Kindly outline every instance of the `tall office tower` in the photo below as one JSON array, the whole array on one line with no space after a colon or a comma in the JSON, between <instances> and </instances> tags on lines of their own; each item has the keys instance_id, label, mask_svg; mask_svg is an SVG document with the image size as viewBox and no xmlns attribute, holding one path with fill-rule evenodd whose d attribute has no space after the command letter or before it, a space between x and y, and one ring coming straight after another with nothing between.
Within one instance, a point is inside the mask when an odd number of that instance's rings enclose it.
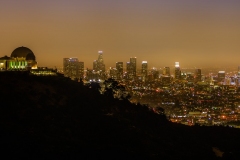
<instances>
[{"instance_id":1,"label":"tall office tower","mask_svg":"<svg viewBox=\"0 0 240 160\"><path fill-rule=\"evenodd\" d=\"M225 78L225 71L219 71L218 74L218 82L222 82Z\"/></svg>"},{"instance_id":2,"label":"tall office tower","mask_svg":"<svg viewBox=\"0 0 240 160\"><path fill-rule=\"evenodd\" d=\"M201 73L201 69L196 69L195 72L195 80L196 82L200 82L202 77Z\"/></svg>"},{"instance_id":3,"label":"tall office tower","mask_svg":"<svg viewBox=\"0 0 240 160\"><path fill-rule=\"evenodd\" d=\"M153 78L154 79L158 79L159 78L159 74L160 74L158 70L156 70L158 69L154 67L150 70L150 74Z\"/></svg>"},{"instance_id":4,"label":"tall office tower","mask_svg":"<svg viewBox=\"0 0 240 160\"><path fill-rule=\"evenodd\" d=\"M129 79L130 79L131 75L130 72L131 74L131 66L130 62L126 62L126 73L127 71L126 78Z\"/></svg>"},{"instance_id":5,"label":"tall office tower","mask_svg":"<svg viewBox=\"0 0 240 160\"><path fill-rule=\"evenodd\" d=\"M84 79L84 62L79 62L79 75L80 79Z\"/></svg>"},{"instance_id":6,"label":"tall office tower","mask_svg":"<svg viewBox=\"0 0 240 160\"><path fill-rule=\"evenodd\" d=\"M98 69L98 65L97 60L94 60L93 63L93 70L97 71Z\"/></svg>"},{"instance_id":7,"label":"tall office tower","mask_svg":"<svg viewBox=\"0 0 240 160\"><path fill-rule=\"evenodd\" d=\"M130 72L130 62L126 62L126 72Z\"/></svg>"},{"instance_id":8,"label":"tall office tower","mask_svg":"<svg viewBox=\"0 0 240 160\"><path fill-rule=\"evenodd\" d=\"M117 79L117 69L115 68L110 68L110 78L115 79Z\"/></svg>"},{"instance_id":9,"label":"tall office tower","mask_svg":"<svg viewBox=\"0 0 240 160\"><path fill-rule=\"evenodd\" d=\"M102 51L98 51L98 55L99 53L98 58L97 60L94 60L93 65L93 70L98 71L105 72L105 65L103 59L103 52Z\"/></svg>"},{"instance_id":10,"label":"tall office tower","mask_svg":"<svg viewBox=\"0 0 240 160\"><path fill-rule=\"evenodd\" d=\"M148 74L148 66L147 61L142 61L142 74L143 76L147 76Z\"/></svg>"},{"instance_id":11,"label":"tall office tower","mask_svg":"<svg viewBox=\"0 0 240 160\"><path fill-rule=\"evenodd\" d=\"M64 76L68 77L67 76L68 72L68 68L69 58L63 58L63 72Z\"/></svg>"},{"instance_id":12,"label":"tall office tower","mask_svg":"<svg viewBox=\"0 0 240 160\"><path fill-rule=\"evenodd\" d=\"M105 71L105 65L103 59L103 53L104 52L100 51L97 53L99 54L97 62L98 71L106 72Z\"/></svg>"},{"instance_id":13,"label":"tall office tower","mask_svg":"<svg viewBox=\"0 0 240 160\"><path fill-rule=\"evenodd\" d=\"M180 79L181 77L181 72L179 62L175 62L175 79Z\"/></svg>"},{"instance_id":14,"label":"tall office tower","mask_svg":"<svg viewBox=\"0 0 240 160\"><path fill-rule=\"evenodd\" d=\"M123 62L116 62L117 78L119 80L123 78Z\"/></svg>"},{"instance_id":15,"label":"tall office tower","mask_svg":"<svg viewBox=\"0 0 240 160\"><path fill-rule=\"evenodd\" d=\"M142 72L141 70L142 76L142 80L145 81L146 81L148 74L148 66L147 61L142 61Z\"/></svg>"},{"instance_id":16,"label":"tall office tower","mask_svg":"<svg viewBox=\"0 0 240 160\"><path fill-rule=\"evenodd\" d=\"M63 58L63 70L64 76L69 77L74 80L76 79L80 79L82 75L81 74L83 73L81 73L84 67L84 63L83 62L79 62L78 59L79 58Z\"/></svg>"},{"instance_id":17,"label":"tall office tower","mask_svg":"<svg viewBox=\"0 0 240 160\"><path fill-rule=\"evenodd\" d=\"M134 58L130 58L130 73L131 71L130 75L131 73L133 77L136 77L137 65L136 67L137 61L136 63L137 59L135 56Z\"/></svg>"},{"instance_id":18,"label":"tall office tower","mask_svg":"<svg viewBox=\"0 0 240 160\"><path fill-rule=\"evenodd\" d=\"M170 67L164 67L163 70L163 75L170 76Z\"/></svg>"},{"instance_id":19,"label":"tall office tower","mask_svg":"<svg viewBox=\"0 0 240 160\"><path fill-rule=\"evenodd\" d=\"M98 73L100 78L103 79L107 78L106 77L105 72L105 65L103 59L103 53L102 51L98 51L98 55L99 53L98 58L97 60L94 60L93 64L93 68L94 72Z\"/></svg>"}]
</instances>

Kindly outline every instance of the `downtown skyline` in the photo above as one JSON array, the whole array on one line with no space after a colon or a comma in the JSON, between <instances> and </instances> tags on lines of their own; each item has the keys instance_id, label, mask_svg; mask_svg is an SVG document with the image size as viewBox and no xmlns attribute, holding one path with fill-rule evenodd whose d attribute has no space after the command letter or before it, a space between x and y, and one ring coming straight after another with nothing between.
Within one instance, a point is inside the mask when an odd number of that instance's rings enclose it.
<instances>
[{"instance_id":1,"label":"downtown skyline","mask_svg":"<svg viewBox=\"0 0 240 160\"><path fill-rule=\"evenodd\" d=\"M34 1L30 2L25 0L4 0L0 2L0 16L1 28L0 32L1 36L0 41L1 46L0 51L1 56L10 55L14 48L24 46L31 48L35 54L40 66L62 66L62 58L71 57L76 57L85 63L85 68L92 68L92 62L96 59L98 50L102 50L106 68L114 67L116 62L124 62L124 66L130 57L137 57L137 66L140 66L142 61L148 61L149 67L156 67L158 68L166 66L173 67L175 62L180 62L181 66L186 67L215 67L238 66L240 63L240 47L239 43L240 39L240 13L239 9L240 5L240 1L232 0L227 1L219 0L206 1L174 0L170 2L166 0L151 0L147 2L142 0L136 1L128 1L124 0L120 2L106 0L98 1L94 0L86 1L64 0L58 1L54 0L50 1Z\"/></svg>"}]
</instances>

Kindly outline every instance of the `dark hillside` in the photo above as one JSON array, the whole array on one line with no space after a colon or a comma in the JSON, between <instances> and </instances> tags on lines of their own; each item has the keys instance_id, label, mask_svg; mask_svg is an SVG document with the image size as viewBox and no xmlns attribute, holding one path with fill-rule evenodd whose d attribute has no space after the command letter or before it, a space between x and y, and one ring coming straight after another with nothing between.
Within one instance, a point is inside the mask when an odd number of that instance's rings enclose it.
<instances>
[{"instance_id":1,"label":"dark hillside","mask_svg":"<svg viewBox=\"0 0 240 160\"><path fill-rule=\"evenodd\" d=\"M98 91L98 85L84 86L82 84L63 77L42 77L32 76L27 72L0 72L0 142L2 155L6 155L10 158L25 159L88 159L92 158L101 159L114 159L119 158L124 159L128 158L139 159L181 159L186 158L191 159L240 159L240 130L226 127L190 127L168 122L164 115L159 115L154 113L145 106L132 104L127 100L122 100L114 99L111 94L100 95ZM220 155L224 155L221 158L215 156L216 149Z\"/></svg>"}]
</instances>

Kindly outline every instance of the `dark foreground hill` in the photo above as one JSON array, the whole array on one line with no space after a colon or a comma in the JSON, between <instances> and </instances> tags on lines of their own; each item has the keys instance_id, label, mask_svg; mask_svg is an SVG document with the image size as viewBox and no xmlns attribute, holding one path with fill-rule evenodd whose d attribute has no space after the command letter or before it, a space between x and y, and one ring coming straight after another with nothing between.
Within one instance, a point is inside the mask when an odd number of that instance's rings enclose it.
<instances>
[{"instance_id":1,"label":"dark foreground hill","mask_svg":"<svg viewBox=\"0 0 240 160\"><path fill-rule=\"evenodd\" d=\"M192 159L240 159L240 130L226 127L190 127L168 122L165 117L154 113L144 106L132 104L127 100L118 100L113 98L111 94L100 95L96 85L92 85L91 88L84 86L80 83L75 82L63 77L40 77L32 76L27 72L0 72L0 146L1 156L8 156L8 159L14 158L19 159L88 159L92 158L99 159Z\"/></svg>"}]
</instances>

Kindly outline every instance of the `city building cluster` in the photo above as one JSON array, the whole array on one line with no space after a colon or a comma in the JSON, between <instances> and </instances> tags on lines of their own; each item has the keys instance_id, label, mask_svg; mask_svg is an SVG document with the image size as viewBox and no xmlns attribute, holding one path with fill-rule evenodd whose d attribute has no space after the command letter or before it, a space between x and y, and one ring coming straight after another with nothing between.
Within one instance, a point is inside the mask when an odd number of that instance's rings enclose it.
<instances>
[{"instance_id":1,"label":"city building cluster","mask_svg":"<svg viewBox=\"0 0 240 160\"><path fill-rule=\"evenodd\" d=\"M97 59L93 61L93 67L84 69L84 62L79 61L78 58L63 58L63 75L77 81L82 81L86 84L95 82L100 84L100 93L104 93L105 89L117 85L120 87L115 86L113 91L115 99L116 98L122 99L127 97L132 103L140 103L144 105L147 105L157 113L160 114L165 114L170 121L190 125L227 125L235 127L240 127L240 72L240 67L238 67L237 71L229 73L223 70L218 70L212 71L206 74L202 74L202 69L198 68L191 70L181 69L179 62L175 62L175 65L173 69L167 66L161 69L153 68L148 68L148 61L142 61L141 66L137 68L137 57L131 57L129 61L124 64L124 62L116 62L116 66L106 69L103 57L103 52L99 50ZM6 56L0 58L0 71L29 71L31 74L43 76L52 76L58 74L56 69L50 69L46 67L38 67L35 55L28 47L18 47L12 52L10 57Z\"/></svg>"},{"instance_id":2,"label":"city building cluster","mask_svg":"<svg viewBox=\"0 0 240 160\"><path fill-rule=\"evenodd\" d=\"M81 79L86 83L97 82L102 83L109 78L118 82L119 85L124 86L124 92L122 88L118 90L114 89L114 93L115 97L122 97L120 94L131 95L130 101L133 103L139 103L147 105L157 113L161 114L164 113L170 121L190 125L227 125L235 127L240 127L239 123L240 117L240 91L239 87L240 81L240 66L237 72L229 74L221 70L213 72L215 73L202 74L202 69L198 68L190 71L185 69L180 69L180 63L176 61L172 73L170 67L165 67L161 69L153 68L148 68L148 64L147 61L142 61L140 69L137 68L137 57L131 57L129 62L126 62L126 66L124 68L123 62L116 62L116 66L106 70L103 58L103 51L98 51L98 59L93 62L93 68L84 70L83 62L78 62L77 58L64 58L64 65L63 67L64 75L73 79ZM101 85L99 86L106 87L106 85ZM100 91L104 91L103 87Z\"/></svg>"}]
</instances>

